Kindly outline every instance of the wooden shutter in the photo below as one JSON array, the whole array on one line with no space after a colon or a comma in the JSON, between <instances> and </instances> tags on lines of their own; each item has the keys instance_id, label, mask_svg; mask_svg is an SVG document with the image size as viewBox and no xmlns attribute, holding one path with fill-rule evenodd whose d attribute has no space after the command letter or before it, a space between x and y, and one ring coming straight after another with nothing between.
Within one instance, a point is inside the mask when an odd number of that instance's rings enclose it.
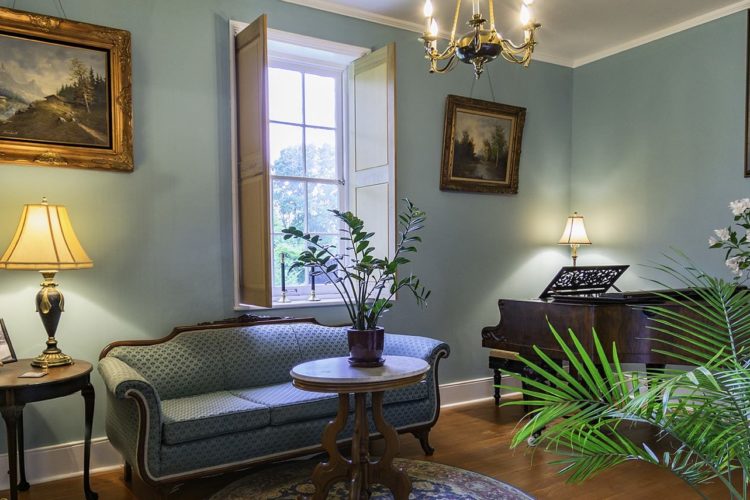
<instances>
[{"instance_id":1,"label":"wooden shutter","mask_svg":"<svg viewBox=\"0 0 750 500\"><path fill-rule=\"evenodd\" d=\"M372 242L376 250L374 255L379 257L387 255L392 258L395 251L396 225L396 140L395 101L396 97L395 78L395 44L390 44L353 62L348 71L349 128L349 150L348 173L350 210L364 221L366 230L376 232Z\"/></svg>"},{"instance_id":2,"label":"wooden shutter","mask_svg":"<svg viewBox=\"0 0 750 500\"><path fill-rule=\"evenodd\" d=\"M239 302L243 304L270 307L272 303L272 290L270 228L270 186L269 175L270 163L268 134L267 73L268 64L267 53L267 19L264 14L235 36L237 153L237 211L239 267Z\"/></svg>"}]
</instances>

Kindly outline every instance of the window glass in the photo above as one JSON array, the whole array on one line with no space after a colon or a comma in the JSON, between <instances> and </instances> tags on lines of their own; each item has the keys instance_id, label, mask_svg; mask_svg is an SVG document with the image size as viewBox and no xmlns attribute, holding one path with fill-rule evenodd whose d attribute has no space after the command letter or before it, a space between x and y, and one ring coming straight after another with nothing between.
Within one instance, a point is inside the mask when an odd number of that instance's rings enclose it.
<instances>
[{"instance_id":1,"label":"window glass","mask_svg":"<svg viewBox=\"0 0 750 500\"><path fill-rule=\"evenodd\" d=\"M310 233L333 233L334 235L338 232L339 226L338 221L328 209L337 208L339 204L339 186L336 184L310 184L308 190L308 211L309 217L308 224Z\"/></svg>"},{"instance_id":2,"label":"window glass","mask_svg":"<svg viewBox=\"0 0 750 500\"><path fill-rule=\"evenodd\" d=\"M336 130L312 128L307 128L305 138L305 147L307 172L307 176L324 179L337 179L336 136Z\"/></svg>"},{"instance_id":3,"label":"window glass","mask_svg":"<svg viewBox=\"0 0 750 500\"><path fill-rule=\"evenodd\" d=\"M304 176L305 169L303 151L303 127L299 126L280 124L271 122L269 126L271 173L273 175L296 176Z\"/></svg>"},{"instance_id":4,"label":"window glass","mask_svg":"<svg viewBox=\"0 0 750 500\"><path fill-rule=\"evenodd\" d=\"M336 110L336 102L335 79L331 77L327 77L307 73L305 76L305 123L308 125L330 127L336 127L336 122L335 116Z\"/></svg>"},{"instance_id":5,"label":"window glass","mask_svg":"<svg viewBox=\"0 0 750 500\"><path fill-rule=\"evenodd\" d=\"M281 288L281 254L285 253L285 260L286 280L285 284L287 288L291 288L305 284L306 271L302 268L296 268L290 272L289 270L294 260L304 249L304 242L294 239L284 240L283 235L274 235L273 240L273 279L274 287Z\"/></svg>"},{"instance_id":6,"label":"window glass","mask_svg":"<svg viewBox=\"0 0 750 500\"><path fill-rule=\"evenodd\" d=\"M305 182L299 181L273 179L272 184L273 212L272 229L274 233L280 233L283 228L293 226L303 230L305 227Z\"/></svg>"},{"instance_id":7,"label":"window glass","mask_svg":"<svg viewBox=\"0 0 750 500\"><path fill-rule=\"evenodd\" d=\"M285 69L275 68L269 68L269 117L271 121L280 121L301 124L303 123L302 86L302 73Z\"/></svg>"},{"instance_id":8,"label":"window glass","mask_svg":"<svg viewBox=\"0 0 750 500\"><path fill-rule=\"evenodd\" d=\"M311 283L310 270L298 268L289 274L288 270L297 255L306 248L304 242L283 239L281 232L285 227L294 226L303 231L321 237L320 241L333 246L336 254L342 253L338 222L329 210L343 208L342 198L346 193L339 181L343 176L341 169L341 154L337 149L343 141L341 127L337 120L337 111L341 105L338 101L341 97L336 77L317 74L294 66L295 69L269 68L269 83L270 146L272 203L273 281L277 296L281 286L281 254L285 253L287 261L285 283L288 295L306 294ZM316 279L317 293L325 292L328 279L319 275Z\"/></svg>"}]
</instances>

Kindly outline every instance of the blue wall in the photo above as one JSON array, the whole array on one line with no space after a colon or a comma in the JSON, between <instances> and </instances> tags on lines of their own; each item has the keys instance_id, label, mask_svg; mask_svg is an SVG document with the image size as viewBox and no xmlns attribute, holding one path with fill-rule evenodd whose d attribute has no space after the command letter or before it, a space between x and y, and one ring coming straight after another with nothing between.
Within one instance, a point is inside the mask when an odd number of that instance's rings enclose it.
<instances>
[{"instance_id":1,"label":"blue wall","mask_svg":"<svg viewBox=\"0 0 750 500\"><path fill-rule=\"evenodd\" d=\"M73 356L95 362L102 347L115 340L162 337L174 326L232 316L230 154L228 76L228 19L249 21L266 12L272 28L373 48L397 42L398 141L398 198L407 196L428 212L428 225L414 269L434 292L428 310L420 311L409 297L402 298L383 323L389 330L423 334L448 341L454 352L441 369L441 383L488 376L485 353L480 346L480 328L498 322L496 300L500 297L531 297L538 293L553 272L567 261L566 252L554 245L569 207L573 70L535 61L528 70L499 62L489 66L498 102L527 107L518 196L501 196L442 192L438 190L445 95L469 95L472 83L469 68L462 66L449 75L429 75L416 34L276 1L216 0L65 0L64 5L68 18L130 30L133 42L133 92L136 169L131 174L12 165L0 165L0 247L11 239L23 203L38 202L42 197L67 206L80 239L95 263L94 269L58 274L67 301L58 336L63 349ZM19 357L33 357L43 348L44 334L32 302L40 279L34 272L0 272L0 317L4 318ZM82 410L81 399L73 397L29 405L25 411L28 448L82 439ZM343 322L346 316L338 306L283 313L316 316L323 322ZM103 436L104 388L97 373L93 377L98 396L94 435ZM44 14L59 15L54 1L24 0L17 7ZM477 85L473 97L490 99L489 79L484 77Z\"/></svg>"},{"instance_id":2,"label":"blue wall","mask_svg":"<svg viewBox=\"0 0 750 500\"><path fill-rule=\"evenodd\" d=\"M574 75L573 122L573 151L571 165L571 209L585 214L587 227L594 245L581 251L587 262L645 264L654 261L664 262L663 253L671 253L670 246L688 254L706 270L725 277L729 276L723 264L723 252L708 249L707 241L714 228L726 226L732 220L727 205L732 200L750 195L744 175L746 15L744 11L575 69ZM623 277L622 282L628 289L654 287L639 277L653 278L659 275L644 267L636 266Z\"/></svg>"}]
</instances>

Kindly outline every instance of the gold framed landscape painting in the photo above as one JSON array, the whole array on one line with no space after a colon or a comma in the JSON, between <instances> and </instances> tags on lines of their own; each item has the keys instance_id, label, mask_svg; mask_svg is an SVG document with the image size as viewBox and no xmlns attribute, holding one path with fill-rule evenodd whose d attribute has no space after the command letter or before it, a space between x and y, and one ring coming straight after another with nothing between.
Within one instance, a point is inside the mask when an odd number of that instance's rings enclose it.
<instances>
[{"instance_id":1,"label":"gold framed landscape painting","mask_svg":"<svg viewBox=\"0 0 750 500\"><path fill-rule=\"evenodd\" d=\"M518 177L522 138L526 109L519 107L448 94L446 102L445 123L440 185L441 190L490 193L505 193L516 194L518 190Z\"/></svg>"},{"instance_id":2,"label":"gold framed landscape painting","mask_svg":"<svg viewBox=\"0 0 750 500\"><path fill-rule=\"evenodd\" d=\"M39 165L133 171L131 81L131 51L130 32L122 30L4 8L0 8L0 163L19 163Z\"/></svg>"}]
</instances>

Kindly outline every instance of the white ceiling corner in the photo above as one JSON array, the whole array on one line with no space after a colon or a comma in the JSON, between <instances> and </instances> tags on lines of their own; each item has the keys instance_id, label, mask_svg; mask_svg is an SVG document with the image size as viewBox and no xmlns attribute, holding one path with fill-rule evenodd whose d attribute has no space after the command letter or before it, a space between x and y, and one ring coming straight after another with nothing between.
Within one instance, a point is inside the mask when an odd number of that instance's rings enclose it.
<instances>
[{"instance_id":1,"label":"white ceiling corner","mask_svg":"<svg viewBox=\"0 0 750 500\"><path fill-rule=\"evenodd\" d=\"M722 17L750 8L750 0L536 0L534 6L536 18L543 24L537 35L539 42L533 59L574 68ZM281 0L286 2L394 27L419 33L423 32L422 0ZM513 41L522 37L517 20L520 0L494 0L498 30ZM452 16L455 4L454 0L434 0L436 17L441 24L441 31L447 36L445 29ZM464 20L470 18L470 12L462 12L459 31L465 31ZM486 0L480 0L480 4L486 11ZM470 10L470 2L462 2L469 5L462 8Z\"/></svg>"}]
</instances>

